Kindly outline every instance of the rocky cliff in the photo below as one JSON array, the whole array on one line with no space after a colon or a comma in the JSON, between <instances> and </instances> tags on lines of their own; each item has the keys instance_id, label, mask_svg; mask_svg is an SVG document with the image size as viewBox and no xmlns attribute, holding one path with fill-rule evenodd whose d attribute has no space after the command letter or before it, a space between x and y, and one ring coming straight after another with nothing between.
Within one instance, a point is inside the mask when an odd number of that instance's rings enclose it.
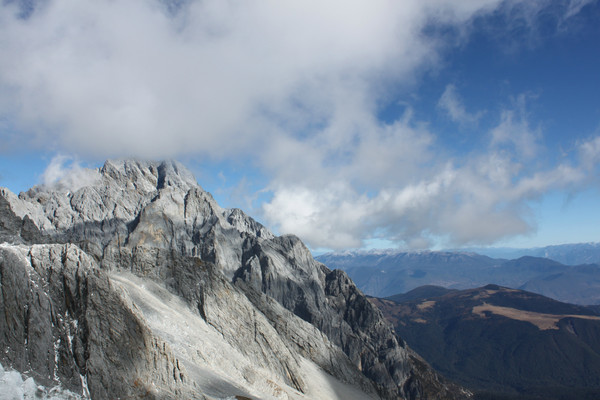
<instances>
[{"instance_id":1,"label":"rocky cliff","mask_svg":"<svg viewBox=\"0 0 600 400\"><path fill-rule=\"evenodd\" d=\"M72 181L36 187L18 196L3 188L0 194L0 266L0 320L0 341L7 350L0 355L3 366L8 365L48 386L58 385L93 398L219 398L241 395L250 398L357 398L424 398L449 399L469 397L467 393L439 378L395 333L376 308L361 293L343 271L332 271L314 260L302 242L294 236L277 237L238 209L222 209L196 182L192 174L176 162L107 161L101 169L88 171L85 184L74 185Z\"/></svg>"}]
</instances>

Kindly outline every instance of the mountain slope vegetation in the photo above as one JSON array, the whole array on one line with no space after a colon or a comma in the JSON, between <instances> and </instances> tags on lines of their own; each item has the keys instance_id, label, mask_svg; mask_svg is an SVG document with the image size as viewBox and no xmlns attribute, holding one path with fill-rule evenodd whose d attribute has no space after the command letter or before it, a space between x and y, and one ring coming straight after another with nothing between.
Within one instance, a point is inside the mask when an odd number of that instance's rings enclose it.
<instances>
[{"instance_id":1,"label":"mountain slope vegetation","mask_svg":"<svg viewBox=\"0 0 600 400\"><path fill-rule=\"evenodd\" d=\"M397 296L384 299L371 299L394 325L397 332L434 367L451 378L477 392L477 398L594 399L600 394L600 316L590 308L559 302L533 293L492 285L481 288L448 292L440 296L418 297L402 302L396 302Z\"/></svg>"}]
</instances>

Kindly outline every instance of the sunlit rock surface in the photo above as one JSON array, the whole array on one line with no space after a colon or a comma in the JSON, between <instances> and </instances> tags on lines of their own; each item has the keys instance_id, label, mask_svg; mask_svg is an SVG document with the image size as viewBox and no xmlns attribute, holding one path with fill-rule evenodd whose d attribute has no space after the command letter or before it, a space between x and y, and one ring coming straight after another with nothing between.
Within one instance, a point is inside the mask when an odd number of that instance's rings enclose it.
<instances>
[{"instance_id":1,"label":"sunlit rock surface","mask_svg":"<svg viewBox=\"0 0 600 400\"><path fill-rule=\"evenodd\" d=\"M0 361L46 386L59 385L78 394L95 398L225 398L233 396L268 399L466 398L469 394L443 380L398 338L379 312L342 271L332 271L314 260L302 242L294 236L277 237L238 209L222 209L183 166L174 162L107 161L101 169L88 171L85 183L66 180L47 187L36 187L18 196L3 188L0 194L0 265L0 318L7 323L0 326L0 342L7 350L0 355Z\"/></svg>"}]
</instances>

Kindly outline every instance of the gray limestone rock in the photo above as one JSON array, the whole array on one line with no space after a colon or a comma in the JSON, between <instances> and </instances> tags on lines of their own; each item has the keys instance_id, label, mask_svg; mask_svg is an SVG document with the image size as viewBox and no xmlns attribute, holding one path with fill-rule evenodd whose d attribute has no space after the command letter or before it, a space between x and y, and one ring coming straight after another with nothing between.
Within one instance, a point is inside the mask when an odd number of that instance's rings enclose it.
<instances>
[{"instance_id":1,"label":"gray limestone rock","mask_svg":"<svg viewBox=\"0 0 600 400\"><path fill-rule=\"evenodd\" d=\"M117 387L113 393L147 393L156 397L168 397L178 393L195 393L210 396L261 393L277 398L314 394L317 371L307 375L306 369L316 368L334 377L341 392L357 386L366 397L377 394L385 398L466 398L468 394L443 381L395 335L392 328L342 271L332 271L314 260L302 242L292 235L277 237L238 209L222 209L183 166L175 162L107 161L101 169L89 171L87 185L57 184L52 187L36 187L17 196L4 189L0 192L0 240L16 243L66 243L62 246L54 245L12 248L4 247L0 257L3 275L35 295L4 292L3 317L11 321L2 332L2 338L12 350L6 359L20 371L34 370L50 382L59 381L70 388L81 389L81 376L86 377L92 397L104 398L106 387ZM155 295L179 307L173 325L186 332L183 314L211 339L201 339L192 331L187 335L205 341L206 346L226 360L238 353L241 367L232 369L215 362L201 347L188 346L158 317L162 306L155 301ZM31 333L41 337L34 348L26 345L22 339ZM223 371L218 379L208 379L206 369ZM124 371L121 380L108 371ZM33 320L39 332L28 327ZM32 270L40 277L30 280ZM50 324L52 330L38 328Z\"/></svg>"},{"instance_id":2,"label":"gray limestone rock","mask_svg":"<svg viewBox=\"0 0 600 400\"><path fill-rule=\"evenodd\" d=\"M0 187L0 243L4 242L13 243L35 243L44 242L45 239L37 226L32 220L27 211L19 207L19 201L16 196L6 189Z\"/></svg>"},{"instance_id":3,"label":"gray limestone rock","mask_svg":"<svg viewBox=\"0 0 600 400\"><path fill-rule=\"evenodd\" d=\"M185 373L165 342L154 336L145 323L114 287L107 275L97 268L93 260L74 245L35 245L31 247L0 245L0 320L7 322L0 325L0 336L5 350L0 356L3 365L8 365L34 378L37 382L47 386L59 384L74 392L100 399L121 397L152 398L170 398L191 393L190 388L185 383Z\"/></svg>"}]
</instances>

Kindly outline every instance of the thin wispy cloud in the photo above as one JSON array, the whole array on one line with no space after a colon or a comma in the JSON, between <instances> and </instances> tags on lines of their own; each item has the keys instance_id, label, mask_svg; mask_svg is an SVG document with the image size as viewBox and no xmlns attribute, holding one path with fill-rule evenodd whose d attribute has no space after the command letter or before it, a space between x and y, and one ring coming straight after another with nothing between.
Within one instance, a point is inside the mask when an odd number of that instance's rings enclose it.
<instances>
[{"instance_id":1,"label":"thin wispy cloud","mask_svg":"<svg viewBox=\"0 0 600 400\"><path fill-rule=\"evenodd\" d=\"M483 115L483 111L479 111L475 113L471 113L467 111L462 100L457 92L456 86L452 84L448 84L445 89L437 104L440 109L445 112L452 121L462 125L476 125L478 121Z\"/></svg>"},{"instance_id":2,"label":"thin wispy cloud","mask_svg":"<svg viewBox=\"0 0 600 400\"><path fill-rule=\"evenodd\" d=\"M46 187L59 190L75 191L82 187L93 185L100 180L100 173L95 169L89 169L81 166L79 161L70 157L62 155L56 155L50 162L41 177L41 184Z\"/></svg>"},{"instance_id":3,"label":"thin wispy cloud","mask_svg":"<svg viewBox=\"0 0 600 400\"><path fill-rule=\"evenodd\" d=\"M491 132L491 144L493 148L511 147L510 151L521 159L530 159L538 155L542 133L539 127L531 128L527 113L526 104L527 100L527 96L522 94L518 96L513 109L504 109L501 113L500 122Z\"/></svg>"},{"instance_id":4,"label":"thin wispy cloud","mask_svg":"<svg viewBox=\"0 0 600 400\"><path fill-rule=\"evenodd\" d=\"M594 2L598 0L573 0L568 3L567 11L564 15L563 19L565 20L576 15L581 12L581 11L585 6Z\"/></svg>"},{"instance_id":5,"label":"thin wispy cloud","mask_svg":"<svg viewBox=\"0 0 600 400\"><path fill-rule=\"evenodd\" d=\"M592 169L597 166L600 162L600 136L597 136L590 139L583 141L578 144L578 150L584 166L589 169Z\"/></svg>"}]
</instances>

